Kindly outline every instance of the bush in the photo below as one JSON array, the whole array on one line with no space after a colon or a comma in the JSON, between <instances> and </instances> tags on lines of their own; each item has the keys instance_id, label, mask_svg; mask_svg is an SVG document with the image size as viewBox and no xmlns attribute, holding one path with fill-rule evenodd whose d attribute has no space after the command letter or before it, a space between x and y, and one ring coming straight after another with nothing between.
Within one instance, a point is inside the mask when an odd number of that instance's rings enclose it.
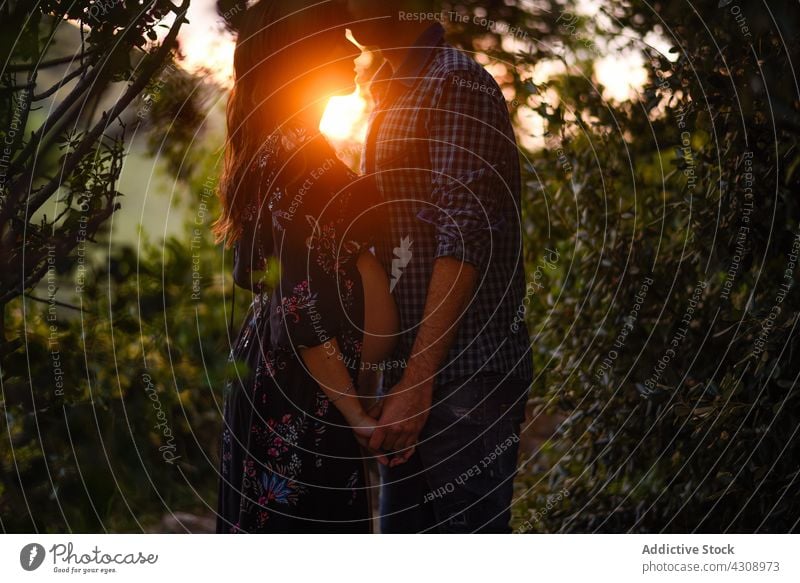
<instances>
[{"instance_id":1,"label":"bush","mask_svg":"<svg viewBox=\"0 0 800 583\"><path fill-rule=\"evenodd\" d=\"M538 296L529 313L538 374L531 402L536 415L561 414L566 419L532 459L518 488L517 528L553 532L785 532L797 530L800 502L791 494L799 473L798 411L797 256L800 245L798 193L798 104L794 75L787 74L799 56L797 14L788 2L770 3L775 22L762 7L720 7L709 2L695 14L678 3L656 3L653 13L646 2L612 2L607 9L618 18L614 29L647 33L659 18L670 24L671 59L643 46L650 82L638 99L621 104L604 104L595 87L567 73L538 91L556 90L559 104L540 103L552 137L550 145L530 161L529 191L540 194L527 200L528 250L531 263L546 245L557 247L562 257L560 275L547 296Z\"/></svg>"}]
</instances>

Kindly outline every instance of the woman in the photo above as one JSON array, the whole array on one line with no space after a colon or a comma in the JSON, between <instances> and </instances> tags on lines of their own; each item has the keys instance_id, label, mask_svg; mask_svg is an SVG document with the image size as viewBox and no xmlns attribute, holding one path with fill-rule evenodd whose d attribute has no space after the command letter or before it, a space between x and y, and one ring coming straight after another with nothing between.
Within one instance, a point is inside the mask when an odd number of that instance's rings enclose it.
<instances>
[{"instance_id":1,"label":"woman","mask_svg":"<svg viewBox=\"0 0 800 583\"><path fill-rule=\"evenodd\" d=\"M214 228L218 239L234 245L234 279L237 285L254 291L254 299L233 348L232 357L247 364L249 370L229 386L225 396L217 532L371 532L368 484L359 440L370 436L375 420L367 412L359 381L362 362L375 363L388 356L398 324L386 274L369 249L384 228L375 189L348 169L317 129L329 96L354 91L354 62L360 51L346 39L341 14L331 3L306 9L313 2L262 1L248 9L241 21L234 57L235 84L228 106L228 138L220 195L223 211ZM267 275L278 274L271 289L267 288Z\"/></svg>"}]
</instances>

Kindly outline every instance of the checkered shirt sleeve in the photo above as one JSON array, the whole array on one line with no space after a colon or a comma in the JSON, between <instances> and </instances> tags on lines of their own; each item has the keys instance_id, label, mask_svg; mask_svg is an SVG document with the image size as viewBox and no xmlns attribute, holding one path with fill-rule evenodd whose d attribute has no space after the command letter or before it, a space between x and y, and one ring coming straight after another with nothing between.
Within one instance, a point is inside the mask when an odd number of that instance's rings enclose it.
<instances>
[{"instance_id":1,"label":"checkered shirt sleeve","mask_svg":"<svg viewBox=\"0 0 800 583\"><path fill-rule=\"evenodd\" d=\"M492 98L490 91L497 92L494 88L486 87L474 72L449 73L441 85L441 93L430 112L428 122L428 142L433 180L432 205L424 207L418 217L435 225L437 240L436 257L450 256L472 264L482 270L492 249L492 230L497 235L504 222L501 211L502 197L513 196L511 187L503 178L506 168L509 137L500 128L504 127L505 105L500 94Z\"/></svg>"}]
</instances>

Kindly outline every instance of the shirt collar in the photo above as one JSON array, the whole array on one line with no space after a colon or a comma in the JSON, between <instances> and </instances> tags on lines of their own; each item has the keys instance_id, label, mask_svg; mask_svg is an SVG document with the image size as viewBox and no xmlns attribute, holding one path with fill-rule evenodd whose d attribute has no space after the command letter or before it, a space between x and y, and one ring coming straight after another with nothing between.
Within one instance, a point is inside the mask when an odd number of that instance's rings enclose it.
<instances>
[{"instance_id":1,"label":"shirt collar","mask_svg":"<svg viewBox=\"0 0 800 583\"><path fill-rule=\"evenodd\" d=\"M444 37L445 29L440 23L436 22L426 29L409 48L405 59L396 72L393 71L391 64L387 61L380 67L374 76L370 85L370 90L379 98L384 95L391 85L399 83L408 88L414 86L433 52L441 43Z\"/></svg>"}]
</instances>

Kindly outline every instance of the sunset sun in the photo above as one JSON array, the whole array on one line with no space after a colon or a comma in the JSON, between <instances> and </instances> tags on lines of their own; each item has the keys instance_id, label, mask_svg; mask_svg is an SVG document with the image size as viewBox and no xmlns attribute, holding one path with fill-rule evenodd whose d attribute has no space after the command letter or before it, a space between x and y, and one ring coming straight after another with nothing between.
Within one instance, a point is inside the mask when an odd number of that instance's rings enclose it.
<instances>
[{"instance_id":1,"label":"sunset sun","mask_svg":"<svg viewBox=\"0 0 800 583\"><path fill-rule=\"evenodd\" d=\"M233 72L232 68L235 39L229 34L218 29L215 23L217 17L211 2L207 5L193 5L192 15L196 25L181 30L182 64L187 70L201 74L207 74L222 86L231 87L233 82ZM349 95L332 97L329 101L320 124L320 131L333 142L362 141L366 131L367 111L367 102L357 90ZM366 68L371 60L370 54L366 52L355 60L360 69ZM355 42L348 30L347 35L351 41ZM214 47L209 52L208 47Z\"/></svg>"},{"instance_id":2,"label":"sunset sun","mask_svg":"<svg viewBox=\"0 0 800 583\"><path fill-rule=\"evenodd\" d=\"M366 103L357 90L352 94L345 96L335 96L330 99L320 124L320 131L330 138L334 140L359 139L365 128L365 117Z\"/></svg>"}]
</instances>

